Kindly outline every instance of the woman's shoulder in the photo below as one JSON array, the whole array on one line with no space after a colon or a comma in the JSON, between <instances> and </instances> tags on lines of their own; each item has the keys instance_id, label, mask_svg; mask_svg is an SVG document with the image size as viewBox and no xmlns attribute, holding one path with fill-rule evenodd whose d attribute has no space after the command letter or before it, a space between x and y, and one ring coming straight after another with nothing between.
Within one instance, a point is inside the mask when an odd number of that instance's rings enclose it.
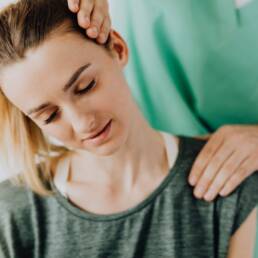
<instances>
[{"instance_id":1,"label":"woman's shoulder","mask_svg":"<svg viewBox=\"0 0 258 258\"><path fill-rule=\"evenodd\" d=\"M33 208L37 204L48 201L48 199L32 190L22 179L21 175L16 175L15 177L11 177L0 182L0 218L4 216L21 216L21 214L28 214Z\"/></svg>"},{"instance_id":2,"label":"woman's shoulder","mask_svg":"<svg viewBox=\"0 0 258 258\"><path fill-rule=\"evenodd\" d=\"M230 230L230 235L233 235L234 233L241 225L247 218L248 216L258 204L258 173L254 173L245 180L229 195L225 197L220 196L216 198L213 202L208 202L195 198L193 194L193 187L189 185L188 181L188 177L190 173L192 166L198 155L208 140L203 139L185 136L178 136L180 140L181 144L179 146L181 149L181 157L179 157L180 168L182 171L178 174L182 183L184 187L184 193L189 193L188 195L190 199L188 203L191 203L193 207L207 208L207 213L212 211L214 218L214 223L223 230L227 229Z\"/></svg>"},{"instance_id":3,"label":"woman's shoulder","mask_svg":"<svg viewBox=\"0 0 258 258\"><path fill-rule=\"evenodd\" d=\"M232 224L231 231L232 236L237 230L244 222L252 211L257 207L258 203L258 173L254 173L246 179L229 195L225 197L218 197L216 201L215 200L216 206L216 211L218 216L223 223L228 223Z\"/></svg>"},{"instance_id":4,"label":"woman's shoulder","mask_svg":"<svg viewBox=\"0 0 258 258\"><path fill-rule=\"evenodd\" d=\"M10 179L6 179L0 183L0 209L1 211L0 216L4 216L6 214L11 214L16 213L27 208L29 204L28 189L24 186L14 184L12 180Z\"/></svg>"}]
</instances>

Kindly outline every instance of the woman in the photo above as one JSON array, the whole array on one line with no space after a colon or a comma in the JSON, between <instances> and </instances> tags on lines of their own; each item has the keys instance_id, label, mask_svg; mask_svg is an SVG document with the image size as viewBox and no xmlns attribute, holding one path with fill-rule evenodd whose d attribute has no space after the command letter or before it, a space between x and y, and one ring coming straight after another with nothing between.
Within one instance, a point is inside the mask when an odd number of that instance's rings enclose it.
<instances>
[{"instance_id":1,"label":"woman","mask_svg":"<svg viewBox=\"0 0 258 258\"><path fill-rule=\"evenodd\" d=\"M183 136L174 136L164 132L155 130L147 123L133 99L123 74L123 69L128 61L128 50L126 44L119 34L113 31L105 45L101 46L86 38L83 30L79 28L75 14L70 13L65 0L35 0L31 1L21 0L0 12L0 48L1 122L1 147L7 161L15 161L22 173L15 177L23 184L14 186L8 180L0 185L0 245L1 257L128 257L247 257L252 257L255 236L257 193L256 189L258 178L256 174L248 178L236 191L226 198L218 198L212 203L204 202L193 197L191 187L186 182L192 163L204 145L205 141ZM63 147L55 146L48 141L49 136L63 143ZM41 161L36 165L35 158Z\"/></svg>"},{"instance_id":2,"label":"woman","mask_svg":"<svg viewBox=\"0 0 258 258\"><path fill-rule=\"evenodd\" d=\"M133 94L146 117L153 127L167 130L175 134L182 133L191 136L212 133L206 145L198 156L194 164L189 177L189 181L194 187L194 193L196 197L211 201L219 195L226 196L231 192L246 178L258 169L257 155L258 151L257 88L256 84L257 78L258 53L257 49L258 41L255 23L258 12L258 2L245 0L227 1L214 0L202 3L187 1L173 1L167 0L160 3L154 0L144 1L111 0L111 6L113 23L125 37L129 45L132 57L126 70L126 76ZM110 21L106 0L68 0L69 7L73 11L78 13L78 22L86 31L88 36L95 38L101 43L100 35L107 37L110 26ZM169 114L163 113L164 108L174 111ZM77 8L74 3L78 2Z\"/></svg>"}]
</instances>

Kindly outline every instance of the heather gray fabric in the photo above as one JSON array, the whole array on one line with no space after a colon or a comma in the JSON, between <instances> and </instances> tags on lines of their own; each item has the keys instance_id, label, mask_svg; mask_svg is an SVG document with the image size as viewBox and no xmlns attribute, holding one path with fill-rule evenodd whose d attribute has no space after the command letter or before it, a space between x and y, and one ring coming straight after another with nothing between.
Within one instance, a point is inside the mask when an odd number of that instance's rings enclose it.
<instances>
[{"instance_id":1,"label":"heather gray fabric","mask_svg":"<svg viewBox=\"0 0 258 258\"><path fill-rule=\"evenodd\" d=\"M230 237L238 228L257 204L258 200L258 174L256 173L243 182L239 188L226 198L218 198L211 203L195 199L192 193L192 188L187 184L187 179L192 163L206 141L180 136L179 154L175 164L166 178L158 188L142 202L132 208L125 211L111 215L97 215L81 210L73 205L55 189L56 193L54 197L40 197L27 189L12 186L8 180L0 184L0 257L45 258L75 258L79 257L96 258L173 258L211 258L215 257L222 258L226 257Z\"/></svg>"}]
</instances>

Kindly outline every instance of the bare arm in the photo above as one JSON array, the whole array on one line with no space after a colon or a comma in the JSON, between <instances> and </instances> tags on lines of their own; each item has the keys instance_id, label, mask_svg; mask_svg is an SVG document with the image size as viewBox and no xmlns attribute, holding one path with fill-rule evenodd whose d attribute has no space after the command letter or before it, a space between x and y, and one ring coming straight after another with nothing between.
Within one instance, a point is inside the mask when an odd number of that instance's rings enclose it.
<instances>
[{"instance_id":1,"label":"bare arm","mask_svg":"<svg viewBox=\"0 0 258 258\"><path fill-rule=\"evenodd\" d=\"M257 209L255 208L250 214L245 221L235 233L232 237L230 242L229 251L227 258L253 258L256 236L256 223Z\"/></svg>"}]
</instances>

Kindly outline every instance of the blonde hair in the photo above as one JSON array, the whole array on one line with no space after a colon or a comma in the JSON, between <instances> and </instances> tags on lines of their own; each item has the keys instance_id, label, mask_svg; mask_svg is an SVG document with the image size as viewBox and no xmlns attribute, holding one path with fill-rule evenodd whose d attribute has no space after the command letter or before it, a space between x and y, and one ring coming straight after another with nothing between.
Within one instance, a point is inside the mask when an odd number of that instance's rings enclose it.
<instances>
[{"instance_id":1,"label":"blonde hair","mask_svg":"<svg viewBox=\"0 0 258 258\"><path fill-rule=\"evenodd\" d=\"M53 144L50 140L34 122L9 101L0 89L0 154L5 163L6 169L11 176L11 181L15 184L27 186L40 195L49 195L52 193L48 185L53 176L51 169L51 164L71 151L68 147ZM29 49L38 47L45 39L61 29L64 32L73 32L78 33L86 39L85 29L79 27L77 20L77 14L72 13L68 8L67 0L20 0L15 3L9 5L0 11L0 70L6 66L21 60L25 57L25 52ZM110 38L104 46L110 50ZM62 26L68 22L68 26Z\"/></svg>"}]
</instances>

